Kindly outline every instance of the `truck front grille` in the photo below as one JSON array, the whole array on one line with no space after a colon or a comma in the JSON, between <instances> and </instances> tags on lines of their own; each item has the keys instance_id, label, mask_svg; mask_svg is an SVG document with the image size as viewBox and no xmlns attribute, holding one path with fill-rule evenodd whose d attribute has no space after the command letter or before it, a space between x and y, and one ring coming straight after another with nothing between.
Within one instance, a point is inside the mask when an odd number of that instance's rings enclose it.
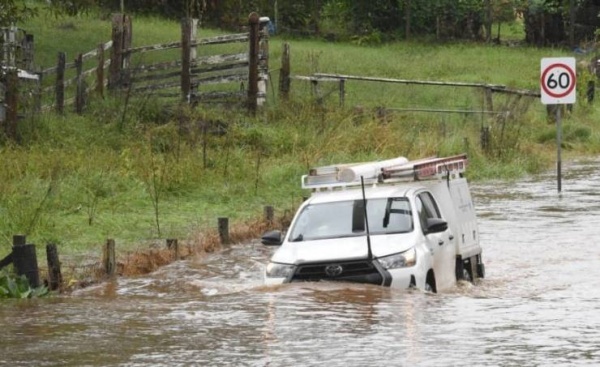
<instances>
[{"instance_id":1,"label":"truck front grille","mask_svg":"<svg viewBox=\"0 0 600 367\"><path fill-rule=\"evenodd\" d=\"M371 261L363 260L358 261L338 262L316 263L310 263L299 265L291 280L292 282L305 281L317 281L321 280L340 281L346 281L362 283L382 284L383 278Z\"/></svg>"}]
</instances>

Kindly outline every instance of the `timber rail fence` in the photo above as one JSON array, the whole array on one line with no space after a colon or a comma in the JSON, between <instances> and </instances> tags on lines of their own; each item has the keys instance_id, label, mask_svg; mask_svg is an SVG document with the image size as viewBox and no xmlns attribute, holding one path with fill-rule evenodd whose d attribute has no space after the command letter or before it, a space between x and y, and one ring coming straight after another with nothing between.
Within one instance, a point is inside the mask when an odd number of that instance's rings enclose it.
<instances>
[{"instance_id":1,"label":"timber rail fence","mask_svg":"<svg viewBox=\"0 0 600 367\"><path fill-rule=\"evenodd\" d=\"M52 110L60 114L65 113L65 106L72 106L75 113L82 114L92 94L102 99L107 89L111 92L125 92L129 94L152 94L158 97L171 97L176 101L182 101L193 104L204 103L236 103L245 107L252 113L265 102L268 75L269 41L267 26L268 18L251 13L248 20L248 32L197 39L198 19L183 19L181 25L181 40L160 44L132 47L132 23L129 15L117 14L112 17L112 39L87 52L78 54L72 62L67 62L67 54L59 51L56 65L39 71L33 71L33 36L17 28L0 28L0 40L2 44L0 78L0 129L4 131L8 138L16 139L19 113L23 114L25 95L31 95L34 101L30 104L35 112ZM178 49L182 52L177 60L145 64L131 61L136 55ZM198 48L232 43L247 44L246 51L197 57ZM23 83L25 73L34 81L33 85Z\"/></svg>"}]
</instances>

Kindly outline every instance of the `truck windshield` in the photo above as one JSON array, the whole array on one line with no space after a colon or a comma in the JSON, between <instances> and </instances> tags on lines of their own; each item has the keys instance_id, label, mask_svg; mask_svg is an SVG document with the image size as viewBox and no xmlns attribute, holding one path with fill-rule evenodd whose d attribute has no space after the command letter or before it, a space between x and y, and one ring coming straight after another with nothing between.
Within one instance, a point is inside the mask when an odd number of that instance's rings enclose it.
<instances>
[{"instance_id":1,"label":"truck windshield","mask_svg":"<svg viewBox=\"0 0 600 367\"><path fill-rule=\"evenodd\" d=\"M307 205L299 215L291 231L291 241L298 241L357 236L366 235L363 204L362 200L345 201ZM384 198L367 200L367 211L370 235L390 234L411 232L413 228L413 219L409 201L405 198Z\"/></svg>"}]
</instances>

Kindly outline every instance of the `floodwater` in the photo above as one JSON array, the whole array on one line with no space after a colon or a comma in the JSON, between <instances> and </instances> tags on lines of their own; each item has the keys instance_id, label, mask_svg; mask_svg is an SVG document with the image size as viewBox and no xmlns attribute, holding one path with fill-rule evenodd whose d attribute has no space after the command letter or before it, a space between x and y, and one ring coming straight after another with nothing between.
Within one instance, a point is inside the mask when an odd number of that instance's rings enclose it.
<instances>
[{"instance_id":1,"label":"floodwater","mask_svg":"<svg viewBox=\"0 0 600 367\"><path fill-rule=\"evenodd\" d=\"M563 194L557 194L554 172L515 183L495 182L472 186L477 211L488 277L475 285L461 282L451 292L431 294L418 291L404 292L375 286L334 283L311 283L269 287L261 286L261 272L273 249L254 243L233 246L201 259L175 263L143 277L122 278L69 295L35 300L11 300L0 303L0 365L19 366L224 366L358 366L383 363L388 366L571 366L600 365L600 161L563 164Z\"/></svg>"}]
</instances>

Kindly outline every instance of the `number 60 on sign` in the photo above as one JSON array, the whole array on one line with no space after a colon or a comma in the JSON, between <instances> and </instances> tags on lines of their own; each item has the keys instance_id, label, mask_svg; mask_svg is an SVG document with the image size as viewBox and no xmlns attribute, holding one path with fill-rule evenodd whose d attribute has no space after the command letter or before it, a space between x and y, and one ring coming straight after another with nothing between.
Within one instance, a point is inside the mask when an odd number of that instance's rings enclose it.
<instances>
[{"instance_id":1,"label":"number 60 on sign","mask_svg":"<svg viewBox=\"0 0 600 367\"><path fill-rule=\"evenodd\" d=\"M543 58L541 61L541 75L540 79L541 89L541 99L543 104L571 104L576 102L576 67L575 58L569 57L563 58Z\"/></svg>"}]
</instances>

